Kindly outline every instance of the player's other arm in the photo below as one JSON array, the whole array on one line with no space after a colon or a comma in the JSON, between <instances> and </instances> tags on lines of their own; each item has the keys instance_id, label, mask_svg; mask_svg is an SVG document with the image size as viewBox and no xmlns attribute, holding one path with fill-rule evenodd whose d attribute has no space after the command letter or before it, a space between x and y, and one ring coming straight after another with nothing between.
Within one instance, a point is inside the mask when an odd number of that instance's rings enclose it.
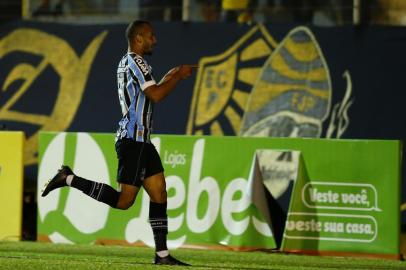
<instances>
[{"instance_id":1,"label":"player's other arm","mask_svg":"<svg viewBox=\"0 0 406 270\"><path fill-rule=\"evenodd\" d=\"M192 69L197 66L191 65L181 65L181 66L171 69L162 79L158 84L151 85L144 90L145 95L153 102L156 103L164 99L167 95L173 91L178 82L189 77L192 73Z\"/></svg>"}]
</instances>

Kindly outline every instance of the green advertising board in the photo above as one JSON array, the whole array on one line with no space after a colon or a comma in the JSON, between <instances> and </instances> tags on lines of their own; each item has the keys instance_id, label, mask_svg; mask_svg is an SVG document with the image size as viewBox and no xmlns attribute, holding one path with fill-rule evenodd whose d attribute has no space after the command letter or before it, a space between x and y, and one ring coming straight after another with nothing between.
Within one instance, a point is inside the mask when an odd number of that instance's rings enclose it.
<instances>
[{"instance_id":1,"label":"green advertising board","mask_svg":"<svg viewBox=\"0 0 406 270\"><path fill-rule=\"evenodd\" d=\"M364 151L369 144L354 146L352 155L362 158L362 162L355 163L344 172L335 172L335 177L331 176L327 178L323 176L309 177L310 174L306 171L307 162L300 161L298 176L294 185L294 194L291 199L282 245L282 251L308 251L304 253L341 255L352 253L375 254L381 257L394 258L399 258L400 240L399 234L400 230L400 171L399 154L395 154L400 147L398 143L372 142L375 146L375 151ZM352 175L349 174L348 170L352 170ZM394 151L390 155L389 151ZM364 161L369 165L364 165Z\"/></svg>"},{"instance_id":2,"label":"green advertising board","mask_svg":"<svg viewBox=\"0 0 406 270\"><path fill-rule=\"evenodd\" d=\"M393 256L399 255L399 245L400 141L335 140L287 138L257 138L161 135L152 140L160 155L164 166L168 192L169 244L171 248L194 246L245 249L261 248L272 249L277 247L273 231L274 218L266 201L266 194L269 190L275 200L285 196L291 187L290 202L286 207L287 220L280 249L284 251L320 251L366 253ZM38 239L55 242L78 243L121 243L153 246L153 237L148 221L149 197L141 191L134 206L128 211L113 209L86 196L76 189L62 188L51 193L45 198L38 196ZM115 180L117 166L113 134L79 133L40 133L38 183L38 193L46 181L52 177L61 164L67 164L80 176L117 187Z\"/></svg>"}]
</instances>

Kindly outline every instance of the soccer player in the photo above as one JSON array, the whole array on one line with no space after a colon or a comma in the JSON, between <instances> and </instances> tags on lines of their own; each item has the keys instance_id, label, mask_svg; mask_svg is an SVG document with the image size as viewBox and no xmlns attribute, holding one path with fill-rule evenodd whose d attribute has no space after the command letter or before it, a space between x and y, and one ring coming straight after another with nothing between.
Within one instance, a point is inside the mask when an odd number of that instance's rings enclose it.
<instances>
[{"instance_id":1,"label":"soccer player","mask_svg":"<svg viewBox=\"0 0 406 270\"><path fill-rule=\"evenodd\" d=\"M134 21L126 28L126 35L128 43L128 50L119 63L117 73L119 99L123 115L117 130L115 148L117 153L118 165L117 180L119 184L119 191L106 184L85 179L75 175L68 166L62 166L56 175L52 178L43 191L42 196L44 197L52 190L66 186L74 187L92 198L118 209L127 209L132 206L141 187L144 187L150 198L149 219L154 236L156 251L154 264L189 265L172 257L167 248L168 221L167 216L167 196L165 179L161 160L155 148L149 139L152 129L152 119L154 103L161 101L174 89L178 82L189 77L192 73L193 65L182 65L172 69L157 83L152 74L152 69L144 59L144 55L151 55L157 42L153 28L148 21Z\"/></svg>"}]
</instances>

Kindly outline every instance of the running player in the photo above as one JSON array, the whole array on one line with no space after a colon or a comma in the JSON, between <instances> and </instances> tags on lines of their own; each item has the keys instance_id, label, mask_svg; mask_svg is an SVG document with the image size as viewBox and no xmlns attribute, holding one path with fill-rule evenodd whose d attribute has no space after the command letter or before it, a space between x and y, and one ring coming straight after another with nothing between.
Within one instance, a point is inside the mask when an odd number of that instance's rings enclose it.
<instances>
[{"instance_id":1,"label":"running player","mask_svg":"<svg viewBox=\"0 0 406 270\"><path fill-rule=\"evenodd\" d=\"M192 73L193 65L182 65L169 71L158 84L152 74L152 69L143 57L152 53L157 42L152 25L146 21L134 21L127 26L126 34L128 45L128 51L120 61L117 72L118 88L118 94L123 116L118 127L115 146L118 160L117 180L119 184L119 191L106 184L85 179L75 175L68 166L63 166L47 185L42 194L43 198L52 190L66 186L77 188L87 195L114 208L127 209L132 206L141 187L144 187L150 198L149 219L154 236L156 251L154 264L188 265L172 257L169 253L167 246L168 223L167 214L167 196L165 179L161 160L150 139L152 128L153 105L167 96L181 80L188 78Z\"/></svg>"}]
</instances>

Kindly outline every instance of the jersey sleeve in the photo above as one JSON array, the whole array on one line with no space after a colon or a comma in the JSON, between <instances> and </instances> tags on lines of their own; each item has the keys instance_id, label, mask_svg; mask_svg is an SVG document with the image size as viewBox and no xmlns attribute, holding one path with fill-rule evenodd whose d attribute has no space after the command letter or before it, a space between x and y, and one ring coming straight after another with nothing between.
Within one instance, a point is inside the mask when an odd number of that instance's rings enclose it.
<instances>
[{"instance_id":1,"label":"jersey sleeve","mask_svg":"<svg viewBox=\"0 0 406 270\"><path fill-rule=\"evenodd\" d=\"M130 57L129 65L133 74L134 74L138 81L141 89L143 91L148 87L152 85L155 85L156 83L155 79L153 78L151 69L148 64L142 57L138 56L134 58Z\"/></svg>"}]
</instances>

